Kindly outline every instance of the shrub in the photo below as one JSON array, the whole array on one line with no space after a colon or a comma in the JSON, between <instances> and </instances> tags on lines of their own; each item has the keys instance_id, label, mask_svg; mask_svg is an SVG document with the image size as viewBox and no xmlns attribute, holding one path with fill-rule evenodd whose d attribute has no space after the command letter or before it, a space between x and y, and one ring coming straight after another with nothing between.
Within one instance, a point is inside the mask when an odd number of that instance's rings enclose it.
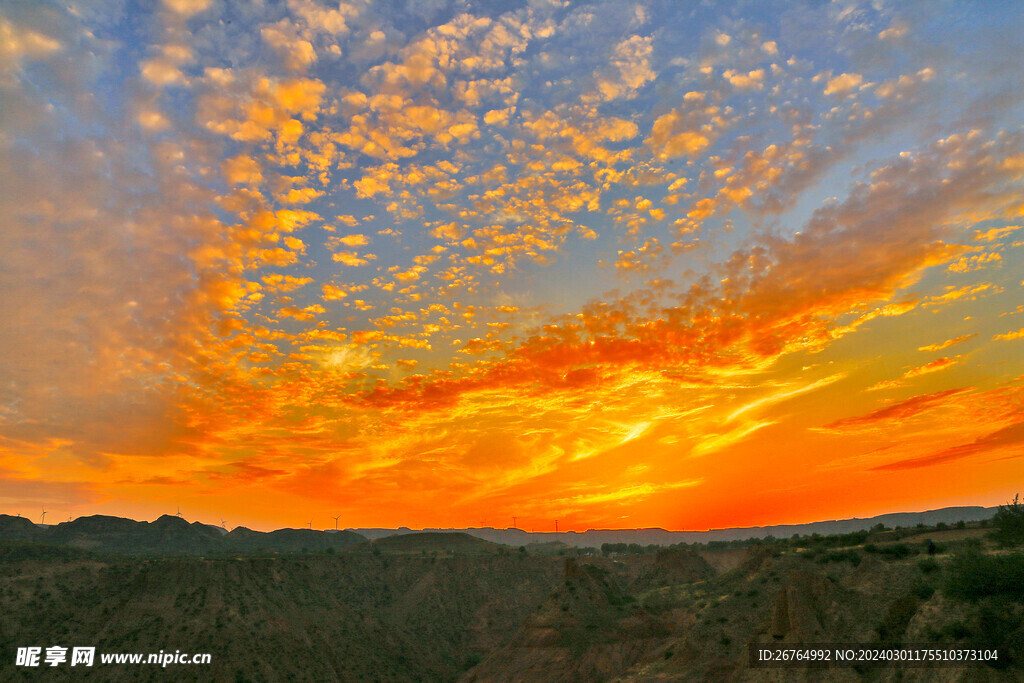
<instances>
[{"instance_id":1,"label":"shrub","mask_svg":"<svg viewBox=\"0 0 1024 683\"><path fill-rule=\"evenodd\" d=\"M848 550L832 551L824 554L817 560L820 562L849 562L854 566L858 566L862 560L860 553L852 548Z\"/></svg>"},{"instance_id":2,"label":"shrub","mask_svg":"<svg viewBox=\"0 0 1024 683\"><path fill-rule=\"evenodd\" d=\"M868 552L878 554L887 559L892 560L904 558L911 554L912 550L907 544L903 543L878 546L873 544L869 544L864 548Z\"/></svg>"},{"instance_id":3,"label":"shrub","mask_svg":"<svg viewBox=\"0 0 1024 683\"><path fill-rule=\"evenodd\" d=\"M1002 547L1012 547L1024 543L1024 506L1019 502L1019 493L1013 501L999 507L992 520L993 531L989 532L990 537Z\"/></svg>"},{"instance_id":4,"label":"shrub","mask_svg":"<svg viewBox=\"0 0 1024 683\"><path fill-rule=\"evenodd\" d=\"M911 593L918 598L922 600L927 600L932 597L935 591L935 588L929 584L921 582L914 585L911 590Z\"/></svg>"},{"instance_id":5,"label":"shrub","mask_svg":"<svg viewBox=\"0 0 1024 683\"><path fill-rule=\"evenodd\" d=\"M1008 598L1015 600L1024 600L1024 554L988 556L975 551L969 551L955 555L948 567L945 592L952 597L970 600L977 600L988 596Z\"/></svg>"},{"instance_id":6,"label":"shrub","mask_svg":"<svg viewBox=\"0 0 1024 683\"><path fill-rule=\"evenodd\" d=\"M475 652L471 652L466 658L463 663L462 668L463 670L467 670L472 668L481 662L483 658L482 654Z\"/></svg>"},{"instance_id":7,"label":"shrub","mask_svg":"<svg viewBox=\"0 0 1024 683\"><path fill-rule=\"evenodd\" d=\"M968 626L961 621L958 620L943 627L940 632L940 635L948 636L954 640L962 640L970 636L972 632Z\"/></svg>"}]
</instances>

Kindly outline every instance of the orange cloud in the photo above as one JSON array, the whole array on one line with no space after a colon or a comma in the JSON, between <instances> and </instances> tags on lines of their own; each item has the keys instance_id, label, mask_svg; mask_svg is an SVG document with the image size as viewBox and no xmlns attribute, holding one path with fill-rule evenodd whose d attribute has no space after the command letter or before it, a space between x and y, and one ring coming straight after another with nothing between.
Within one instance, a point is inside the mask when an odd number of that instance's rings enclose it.
<instances>
[{"instance_id":1,"label":"orange cloud","mask_svg":"<svg viewBox=\"0 0 1024 683\"><path fill-rule=\"evenodd\" d=\"M958 337L939 343L923 346L918 348L919 351L939 351L964 342L969 340L977 336L977 332L972 334L962 335Z\"/></svg>"},{"instance_id":2,"label":"orange cloud","mask_svg":"<svg viewBox=\"0 0 1024 683\"><path fill-rule=\"evenodd\" d=\"M924 365L909 369L901 377L908 379L942 370L959 362L961 356L951 357L947 357L939 358Z\"/></svg>"},{"instance_id":3,"label":"orange cloud","mask_svg":"<svg viewBox=\"0 0 1024 683\"><path fill-rule=\"evenodd\" d=\"M969 389L951 389L933 393L915 396L893 405L878 409L865 415L849 418L844 418L826 425L820 429L831 431L840 431L870 429L881 423L901 421L949 403L949 399L965 394Z\"/></svg>"},{"instance_id":4,"label":"orange cloud","mask_svg":"<svg viewBox=\"0 0 1024 683\"><path fill-rule=\"evenodd\" d=\"M927 467L990 452L1024 447L1024 422L1017 422L975 440L969 443L939 451L925 456L901 460L876 467L877 470L900 470Z\"/></svg>"},{"instance_id":5,"label":"orange cloud","mask_svg":"<svg viewBox=\"0 0 1024 683\"><path fill-rule=\"evenodd\" d=\"M149 510L128 501L193 495L278 526L310 500L335 502L367 524L464 521L518 509L571 524L747 523L758 516L832 514L891 504L901 487L881 485L872 468L900 453L884 482L905 482L897 470L1015 446L1019 419L1012 387L981 393L970 385L1007 382L984 349L956 372L965 387L878 405L860 386L865 359L904 358L908 339L933 339L922 351L941 351L977 336L1004 298L1015 245L1001 243L1020 216L1021 142L1000 110L953 103L953 133L941 141L918 126L929 106L946 105L950 73L970 80L980 93L989 83L958 46L922 53L912 24L868 18L864 33L878 50L899 49L902 75L888 61L856 59L865 46L835 33L837 44L789 58L771 26L755 32L692 26L667 13L653 30L644 4L609 13L550 3L384 14L374 5L290 0L270 12L231 13L206 0L169 0L153 17L126 12L156 44L102 45L88 14L60 10L0 19L0 90L4 93L6 136L18 145L0 145L0 500L53 496L53 470L81 483L79 500ZM949 356L907 370L887 387L953 366L963 357ZM765 485L758 505L735 504L736 487L754 475ZM996 463L977 473L977 490L1006 479ZM965 481L940 485L943 497L973 495ZM844 467L843 490L824 480L823 467ZM904 139L902 155L859 141ZM110 123L110 112L125 112L135 136ZM894 450L858 452L884 435ZM833 181L849 175L856 180L844 195ZM992 282L965 281L984 266ZM838 73L837 64L859 63L858 73Z\"/></svg>"},{"instance_id":6,"label":"orange cloud","mask_svg":"<svg viewBox=\"0 0 1024 683\"><path fill-rule=\"evenodd\" d=\"M1008 341L1017 339L1024 338L1024 327L1022 329L1015 331L997 335L996 334L993 338L994 341L1002 340L1006 340Z\"/></svg>"}]
</instances>

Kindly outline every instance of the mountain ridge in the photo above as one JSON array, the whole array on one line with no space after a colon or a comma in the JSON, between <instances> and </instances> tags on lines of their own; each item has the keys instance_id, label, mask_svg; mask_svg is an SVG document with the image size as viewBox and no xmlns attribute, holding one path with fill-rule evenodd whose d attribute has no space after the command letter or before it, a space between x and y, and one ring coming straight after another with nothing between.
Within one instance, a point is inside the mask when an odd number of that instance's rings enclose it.
<instances>
[{"instance_id":1,"label":"mountain ridge","mask_svg":"<svg viewBox=\"0 0 1024 683\"><path fill-rule=\"evenodd\" d=\"M328 532L305 529L280 529L269 532L260 532L238 527L229 532L224 528L198 522L189 522L177 516L164 515L151 522L105 515L86 516L53 525L35 524L25 518L0 514L0 539L73 547L81 550L132 555L202 555L216 553L243 553L256 551L291 552L310 550L344 549L368 541L365 537L349 531Z\"/></svg>"},{"instance_id":2,"label":"mountain ridge","mask_svg":"<svg viewBox=\"0 0 1024 683\"><path fill-rule=\"evenodd\" d=\"M908 527L920 524L932 525L940 523L971 522L991 518L999 507L957 506L914 512L895 512L864 518L856 517L838 520L823 520L811 523L713 529L702 531L671 531L659 528L615 529L591 529L581 532L572 531L556 532L530 532L515 528L501 529L490 527L450 528L425 528L419 531L402 526L396 529L376 528L346 528L371 540L402 534L432 532L465 533L489 541L514 546L555 541L574 547L599 547L605 543L638 543L642 545L670 545L680 543L704 543L716 541L740 541L771 536L777 538L789 538L797 534L806 535L817 533L823 535L838 534L866 530L880 523L889 528L899 526Z\"/></svg>"},{"instance_id":3,"label":"mountain ridge","mask_svg":"<svg viewBox=\"0 0 1024 683\"><path fill-rule=\"evenodd\" d=\"M581 548L598 548L605 544L672 545L682 543L728 542L773 537L781 539L814 534L829 535L867 530L879 524L889 527L977 521L990 518L998 507L962 506L915 512L889 513L872 517L822 521L800 524L729 528L703 531L671 531L659 528L617 529L589 529L583 532L530 532L514 528L429 528L418 530L403 526L396 529L375 528L335 530L321 530L286 528L263 532L240 526L228 531L224 528L199 522L190 522L173 515L164 515L151 522L105 515L91 515L53 525L36 524L23 517L0 515L0 538L72 546L87 550L134 554L177 554L200 555L205 553L266 551L291 552L348 548L365 542L412 534L464 534L484 541L512 546L552 543Z\"/></svg>"}]
</instances>

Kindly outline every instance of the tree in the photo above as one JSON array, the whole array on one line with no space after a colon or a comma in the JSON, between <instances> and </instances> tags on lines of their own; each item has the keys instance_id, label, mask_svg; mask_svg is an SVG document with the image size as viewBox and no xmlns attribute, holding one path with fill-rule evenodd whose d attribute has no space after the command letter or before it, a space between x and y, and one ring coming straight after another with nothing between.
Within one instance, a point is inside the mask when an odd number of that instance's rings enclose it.
<instances>
[{"instance_id":1,"label":"tree","mask_svg":"<svg viewBox=\"0 0 1024 683\"><path fill-rule=\"evenodd\" d=\"M991 521L994 528L988 535L1002 547L1010 547L1024 544L1024 505L1020 502L1018 493L1012 502L1000 506Z\"/></svg>"}]
</instances>

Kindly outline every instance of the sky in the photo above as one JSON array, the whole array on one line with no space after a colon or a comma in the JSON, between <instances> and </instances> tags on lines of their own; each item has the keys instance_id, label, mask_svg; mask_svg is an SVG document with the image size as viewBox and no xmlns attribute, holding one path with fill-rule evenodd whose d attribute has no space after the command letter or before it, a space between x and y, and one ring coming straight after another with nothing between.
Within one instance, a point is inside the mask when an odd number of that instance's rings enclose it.
<instances>
[{"instance_id":1,"label":"sky","mask_svg":"<svg viewBox=\"0 0 1024 683\"><path fill-rule=\"evenodd\" d=\"M0 0L0 512L57 522L93 513L152 519L167 513L229 527L350 527L509 527L545 531L651 527L681 530L792 523L959 505L998 505L1024 489L1024 66L1024 13L1016 2L622 2L432 0L371 2L175 0L47 3Z\"/></svg>"}]
</instances>

